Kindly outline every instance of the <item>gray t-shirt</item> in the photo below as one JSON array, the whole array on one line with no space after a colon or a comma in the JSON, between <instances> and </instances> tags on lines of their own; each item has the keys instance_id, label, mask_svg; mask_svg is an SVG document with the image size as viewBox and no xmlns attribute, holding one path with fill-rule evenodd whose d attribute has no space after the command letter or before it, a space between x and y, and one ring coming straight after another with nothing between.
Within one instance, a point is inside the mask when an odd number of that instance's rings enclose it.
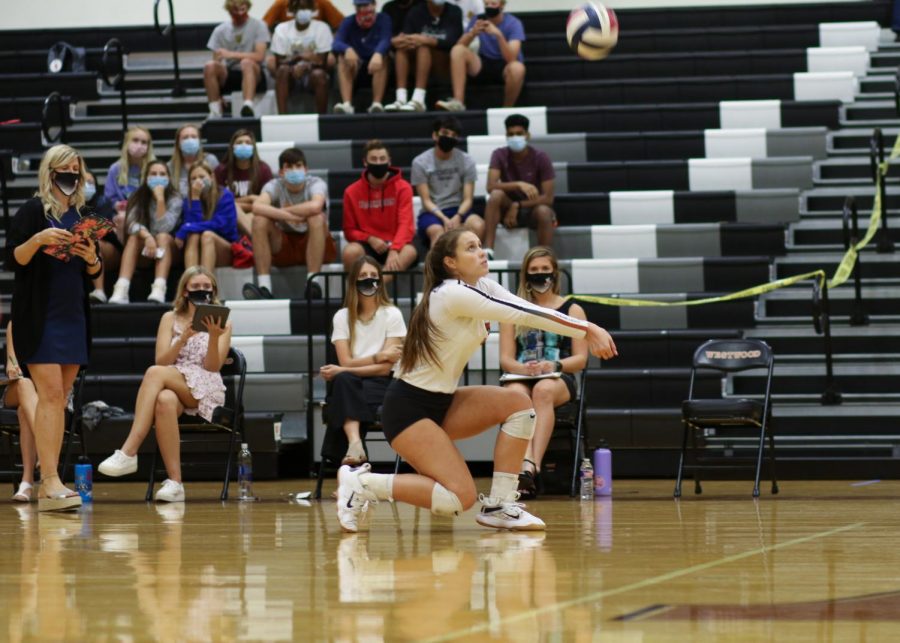
<instances>
[{"instance_id":1,"label":"gray t-shirt","mask_svg":"<svg viewBox=\"0 0 900 643\"><path fill-rule=\"evenodd\" d=\"M236 28L230 20L219 24L213 31L207 44L208 49L214 51L221 48L225 50L249 53L254 51L255 45L260 42L269 43L270 39L269 31L265 23L259 19L251 17L241 26ZM239 64L240 60L230 59L224 62L229 68Z\"/></svg>"},{"instance_id":2,"label":"gray t-shirt","mask_svg":"<svg viewBox=\"0 0 900 643\"><path fill-rule=\"evenodd\" d=\"M416 186L423 184L427 184L431 198L441 210L445 208L458 207L463 199L463 188L465 183L474 183L478 177L475 162L467 153L454 148L450 158L446 160L438 159L434 148L430 148L413 159L411 173L411 185Z\"/></svg>"},{"instance_id":3,"label":"gray t-shirt","mask_svg":"<svg viewBox=\"0 0 900 643\"><path fill-rule=\"evenodd\" d=\"M156 218L156 202L151 200L151 209L149 230L151 234L156 235L162 233L170 233L174 231L181 219L183 203L183 197L179 194L175 194L168 199L166 203L166 211L162 218ZM134 208L127 212L125 229L128 234L135 234L131 227L137 223L137 213Z\"/></svg>"},{"instance_id":4,"label":"gray t-shirt","mask_svg":"<svg viewBox=\"0 0 900 643\"><path fill-rule=\"evenodd\" d=\"M262 189L262 193L269 195L273 207L280 208L285 208L307 202L315 195L320 195L324 197L325 208L326 212L329 201L327 183L319 177L308 175L303 185L303 190L295 193L289 191L283 178L275 178L266 183ZM288 232L303 233L307 232L308 226L305 222L294 224L283 221L279 221L275 223L283 230Z\"/></svg>"},{"instance_id":5,"label":"gray t-shirt","mask_svg":"<svg viewBox=\"0 0 900 643\"><path fill-rule=\"evenodd\" d=\"M180 175L178 182L178 187L181 194L184 198L189 198L190 194L189 190L188 171L190 164L183 164L181 168ZM214 172L219 163L217 157L211 153L206 153L204 160ZM171 159L167 164L167 165L171 177L173 170L173 163Z\"/></svg>"}]
</instances>

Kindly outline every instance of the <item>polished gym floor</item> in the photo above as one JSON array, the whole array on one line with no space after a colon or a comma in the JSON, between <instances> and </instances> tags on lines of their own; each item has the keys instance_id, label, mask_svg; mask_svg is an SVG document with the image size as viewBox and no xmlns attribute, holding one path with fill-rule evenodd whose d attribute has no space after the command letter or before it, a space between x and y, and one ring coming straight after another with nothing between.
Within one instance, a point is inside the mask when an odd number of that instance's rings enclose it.
<instances>
[{"instance_id":1,"label":"polished gym floor","mask_svg":"<svg viewBox=\"0 0 900 643\"><path fill-rule=\"evenodd\" d=\"M546 534L495 532L477 526L473 509L456 520L434 518L426 511L384 503L377 506L369 534L342 534L335 518L333 501L295 502L290 493L313 488L310 480L256 483L257 503L219 502L217 484L187 484L188 502L179 506L143 503L144 484L98 483L92 507L73 514L37 514L35 506L4 506L0 512L0 640L184 641L253 640L276 641L708 641L890 641L900 637L900 481L783 482L780 495L751 499L749 482L708 482L698 497L687 484L682 501L671 499L672 481L616 481L614 498L584 502L563 497L543 498L528 505L549 524Z\"/></svg>"}]
</instances>

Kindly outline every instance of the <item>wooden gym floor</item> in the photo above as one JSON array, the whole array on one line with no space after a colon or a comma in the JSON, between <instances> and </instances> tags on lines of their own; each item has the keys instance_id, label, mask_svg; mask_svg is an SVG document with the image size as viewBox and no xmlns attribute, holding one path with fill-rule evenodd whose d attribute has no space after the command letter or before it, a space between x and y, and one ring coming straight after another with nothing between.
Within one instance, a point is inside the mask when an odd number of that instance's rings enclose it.
<instances>
[{"instance_id":1,"label":"wooden gym floor","mask_svg":"<svg viewBox=\"0 0 900 643\"><path fill-rule=\"evenodd\" d=\"M68 515L37 514L34 506L0 506L0 640L63 640L468 641L888 641L900 638L900 481L783 482L780 496L751 500L749 482L707 482L702 496L672 500L672 481L617 481L613 499L585 503L560 497L540 499L529 506L549 524L546 534L495 532L476 525L473 509L457 520L431 518L429 512L380 503L368 534L348 535L340 533L332 501L295 503L286 494L313 487L310 480L257 483L258 503L218 502L215 483L188 484L188 503L179 506L143 503L144 484L98 483L93 508Z\"/></svg>"}]
</instances>

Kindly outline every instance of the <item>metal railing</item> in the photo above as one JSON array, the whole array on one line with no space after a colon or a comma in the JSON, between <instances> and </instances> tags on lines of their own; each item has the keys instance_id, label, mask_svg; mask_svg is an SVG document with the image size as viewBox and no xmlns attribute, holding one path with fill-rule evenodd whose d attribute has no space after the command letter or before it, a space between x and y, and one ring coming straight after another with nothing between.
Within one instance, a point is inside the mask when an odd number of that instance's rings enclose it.
<instances>
[{"instance_id":1,"label":"metal railing","mask_svg":"<svg viewBox=\"0 0 900 643\"><path fill-rule=\"evenodd\" d=\"M42 109L42 116L41 125L43 136L48 143L67 143L67 129L69 117L68 108L69 102L57 92L53 91L45 98ZM50 132L53 127L51 123L51 116L55 108L55 112L59 121L58 125L59 129L55 136Z\"/></svg>"},{"instance_id":2,"label":"metal railing","mask_svg":"<svg viewBox=\"0 0 900 643\"><path fill-rule=\"evenodd\" d=\"M172 97L181 97L186 95L186 91L180 79L179 52L178 48L176 22L175 19L173 0L167 0L170 21L168 25L164 28L160 26L159 17L159 7L161 0L154 0L154 25L157 32L160 36L170 35L175 77L172 92Z\"/></svg>"},{"instance_id":3,"label":"metal railing","mask_svg":"<svg viewBox=\"0 0 900 643\"><path fill-rule=\"evenodd\" d=\"M126 70L124 58L125 52L124 47L118 39L112 38L104 45L101 64L101 74L104 81L108 85L119 91L120 97L123 137L128 128L128 114L125 82Z\"/></svg>"},{"instance_id":4,"label":"metal railing","mask_svg":"<svg viewBox=\"0 0 900 643\"><path fill-rule=\"evenodd\" d=\"M854 196L848 196L845 200L843 208L842 224L843 228L843 238L845 251L856 245L859 241L858 210ZM857 254L852 274L854 279L854 301L850 316L850 324L855 327L869 324L869 319L864 310L861 289L861 256Z\"/></svg>"},{"instance_id":5,"label":"metal railing","mask_svg":"<svg viewBox=\"0 0 900 643\"><path fill-rule=\"evenodd\" d=\"M824 336L824 348L826 372L825 389L821 396L821 404L826 405L838 405L842 403L842 395L835 385L833 367L833 351L830 321L830 304L828 294L828 286L827 279L823 279L821 287L818 280L813 281L813 323L816 333Z\"/></svg>"},{"instance_id":6,"label":"metal railing","mask_svg":"<svg viewBox=\"0 0 900 643\"><path fill-rule=\"evenodd\" d=\"M877 246L877 253L893 253L895 248L890 236L888 226L888 214L885 176L881 175L881 168L885 161L883 132L880 128L875 128L870 141L870 164L873 180L879 192L881 207L881 216L882 226L878 233Z\"/></svg>"}]
</instances>

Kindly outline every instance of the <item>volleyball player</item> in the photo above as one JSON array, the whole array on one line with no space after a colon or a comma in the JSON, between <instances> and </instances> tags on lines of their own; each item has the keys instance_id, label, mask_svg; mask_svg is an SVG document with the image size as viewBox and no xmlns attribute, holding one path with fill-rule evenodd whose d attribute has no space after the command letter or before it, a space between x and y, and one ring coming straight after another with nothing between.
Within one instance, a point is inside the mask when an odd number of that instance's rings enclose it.
<instances>
[{"instance_id":1,"label":"volleyball player","mask_svg":"<svg viewBox=\"0 0 900 643\"><path fill-rule=\"evenodd\" d=\"M493 386L458 387L459 378L472 354L488 336L485 319L522 325L571 337L586 338L591 353L606 360L618 354L608 332L592 323L539 307L513 295L497 283L485 278L488 273L487 256L475 234L459 227L442 235L434 244L425 261L424 296L411 318L398 376L389 387L384 400L382 415L383 430L393 449L418 472L394 475L372 473L368 462L355 469L345 465L339 469L337 512L342 529L352 532L367 528L370 506L387 498L430 509L435 515L454 516L471 507L476 501L476 485L454 441L474 436L500 423L494 450L494 471L490 494L479 498L483 506L475 521L486 527L516 530L543 530L545 522L527 512L518 502L518 473L536 421L530 398L519 391Z\"/></svg>"}]
</instances>

